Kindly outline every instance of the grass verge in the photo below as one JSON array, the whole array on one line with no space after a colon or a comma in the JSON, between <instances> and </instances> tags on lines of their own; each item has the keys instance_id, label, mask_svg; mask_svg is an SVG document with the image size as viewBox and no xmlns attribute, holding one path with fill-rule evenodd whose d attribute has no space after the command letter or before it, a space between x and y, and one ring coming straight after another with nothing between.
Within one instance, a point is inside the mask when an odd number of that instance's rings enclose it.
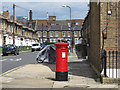
<instances>
[{"instance_id":1,"label":"grass verge","mask_svg":"<svg viewBox=\"0 0 120 90\"><path fill-rule=\"evenodd\" d=\"M0 47L0 54L2 54L2 47Z\"/></svg>"}]
</instances>

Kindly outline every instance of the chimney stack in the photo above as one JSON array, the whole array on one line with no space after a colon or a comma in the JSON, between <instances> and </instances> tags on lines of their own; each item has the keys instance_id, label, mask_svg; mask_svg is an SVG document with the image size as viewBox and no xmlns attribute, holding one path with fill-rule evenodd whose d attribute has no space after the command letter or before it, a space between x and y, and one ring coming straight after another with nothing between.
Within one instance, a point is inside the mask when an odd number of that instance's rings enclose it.
<instances>
[{"instance_id":1,"label":"chimney stack","mask_svg":"<svg viewBox=\"0 0 120 90\"><path fill-rule=\"evenodd\" d=\"M29 15L29 20L32 21L32 10L30 10L29 14L30 16Z\"/></svg>"},{"instance_id":2,"label":"chimney stack","mask_svg":"<svg viewBox=\"0 0 120 90\"><path fill-rule=\"evenodd\" d=\"M5 18L9 18L9 11L7 10L8 11L3 11L3 15Z\"/></svg>"}]
</instances>

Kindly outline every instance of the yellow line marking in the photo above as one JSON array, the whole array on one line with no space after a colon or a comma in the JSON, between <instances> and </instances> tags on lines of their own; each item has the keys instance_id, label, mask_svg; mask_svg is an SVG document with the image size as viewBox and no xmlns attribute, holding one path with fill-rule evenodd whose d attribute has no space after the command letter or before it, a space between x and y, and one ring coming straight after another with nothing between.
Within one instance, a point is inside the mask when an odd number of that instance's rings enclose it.
<instances>
[{"instance_id":1,"label":"yellow line marking","mask_svg":"<svg viewBox=\"0 0 120 90\"><path fill-rule=\"evenodd\" d=\"M0 77L11 72L20 68L21 67L23 66L19 66L19 67L14 68L5 72L1 74L0 73Z\"/></svg>"}]
</instances>

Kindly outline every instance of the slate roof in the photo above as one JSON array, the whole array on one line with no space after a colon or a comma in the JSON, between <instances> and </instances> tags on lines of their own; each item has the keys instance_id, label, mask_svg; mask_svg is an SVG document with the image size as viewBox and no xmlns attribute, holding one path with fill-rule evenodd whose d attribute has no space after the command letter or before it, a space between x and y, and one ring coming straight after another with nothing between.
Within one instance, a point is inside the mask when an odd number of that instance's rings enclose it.
<instances>
[{"instance_id":1,"label":"slate roof","mask_svg":"<svg viewBox=\"0 0 120 90\"><path fill-rule=\"evenodd\" d=\"M82 26L80 25L76 25L74 28L74 30L81 30L82 28Z\"/></svg>"},{"instance_id":2,"label":"slate roof","mask_svg":"<svg viewBox=\"0 0 120 90\"><path fill-rule=\"evenodd\" d=\"M61 25L51 25L50 29L48 30L61 30Z\"/></svg>"},{"instance_id":3,"label":"slate roof","mask_svg":"<svg viewBox=\"0 0 120 90\"><path fill-rule=\"evenodd\" d=\"M65 30L69 30L71 29L67 26L69 25L62 25L62 28L60 29Z\"/></svg>"},{"instance_id":4,"label":"slate roof","mask_svg":"<svg viewBox=\"0 0 120 90\"><path fill-rule=\"evenodd\" d=\"M32 22L32 29L35 29L36 22ZM30 27L30 23L28 21L26 24L27 27Z\"/></svg>"},{"instance_id":5,"label":"slate roof","mask_svg":"<svg viewBox=\"0 0 120 90\"><path fill-rule=\"evenodd\" d=\"M48 27L45 25L42 26L42 25L38 26L37 25L37 30L40 31L43 29L44 30L48 30Z\"/></svg>"},{"instance_id":6,"label":"slate roof","mask_svg":"<svg viewBox=\"0 0 120 90\"><path fill-rule=\"evenodd\" d=\"M63 31L65 30L69 30L71 29L67 26L69 25L52 25L48 28L47 26L43 25L43 30L55 31L59 31L59 30ZM81 25L77 25L73 27L72 30L81 30L82 26ZM41 26L37 26L37 31L41 31L42 29L42 24Z\"/></svg>"}]
</instances>

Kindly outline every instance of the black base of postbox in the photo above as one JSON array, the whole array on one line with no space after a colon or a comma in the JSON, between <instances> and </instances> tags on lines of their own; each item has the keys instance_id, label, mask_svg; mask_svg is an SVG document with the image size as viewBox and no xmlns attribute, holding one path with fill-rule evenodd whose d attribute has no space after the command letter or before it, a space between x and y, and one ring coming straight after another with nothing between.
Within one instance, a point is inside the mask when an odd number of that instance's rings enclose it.
<instances>
[{"instance_id":1,"label":"black base of postbox","mask_svg":"<svg viewBox=\"0 0 120 90\"><path fill-rule=\"evenodd\" d=\"M56 72L56 81L68 81L68 72Z\"/></svg>"}]
</instances>

